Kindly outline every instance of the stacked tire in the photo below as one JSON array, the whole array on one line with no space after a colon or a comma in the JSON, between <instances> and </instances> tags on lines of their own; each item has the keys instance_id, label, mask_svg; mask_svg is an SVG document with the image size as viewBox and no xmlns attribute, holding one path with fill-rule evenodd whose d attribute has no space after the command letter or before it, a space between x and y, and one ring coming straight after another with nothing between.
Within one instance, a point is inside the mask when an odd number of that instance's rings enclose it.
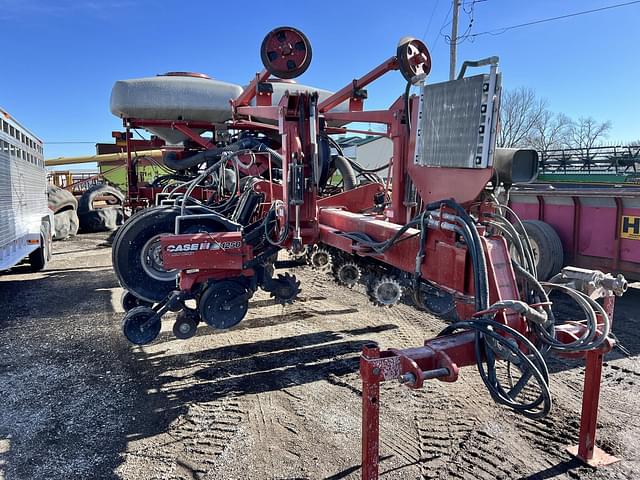
<instances>
[{"instance_id":1,"label":"stacked tire","mask_svg":"<svg viewBox=\"0 0 640 480\"><path fill-rule=\"evenodd\" d=\"M83 194L78 203L78 216L80 224L80 230L84 233L90 233L116 230L124 221L123 202L124 198L124 194L119 190L106 184L96 184L90 188ZM98 200L102 200L106 205L97 205Z\"/></svg>"},{"instance_id":2,"label":"stacked tire","mask_svg":"<svg viewBox=\"0 0 640 480\"><path fill-rule=\"evenodd\" d=\"M63 240L77 234L79 227L79 219L77 213L78 203L72 193L54 185L49 185L47 193L48 195L48 203L49 209L53 211L54 215L54 240Z\"/></svg>"}]
</instances>

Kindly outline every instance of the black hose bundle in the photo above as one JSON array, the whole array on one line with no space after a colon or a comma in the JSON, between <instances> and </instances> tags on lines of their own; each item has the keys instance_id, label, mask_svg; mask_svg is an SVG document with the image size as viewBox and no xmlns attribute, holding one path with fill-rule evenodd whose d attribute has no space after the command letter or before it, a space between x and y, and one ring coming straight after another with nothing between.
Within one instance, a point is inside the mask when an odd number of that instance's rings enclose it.
<instances>
[{"instance_id":1,"label":"black hose bundle","mask_svg":"<svg viewBox=\"0 0 640 480\"><path fill-rule=\"evenodd\" d=\"M533 418L545 416L551 408L551 397L548 384L548 371L541 353L525 336L510 327L494 321L488 314L479 318L456 322L447 327L440 335L447 335L460 330L471 330L475 332L475 351L478 370L490 394L495 401ZM461 205L450 198L428 204L423 212L417 216L396 232L392 238L382 242L374 242L366 235L356 232L343 234L362 245L368 246L378 253L382 253L399 241L401 236L412 226L420 226L421 241L426 240L427 223L426 218L427 213L445 206L455 211L456 230L463 238L471 258L474 279L476 311L486 311L489 307L489 297L488 274L484 250L475 221ZM497 375L496 360L503 357L509 365L514 364L522 371L521 379L507 391L504 387ZM540 392L533 400L518 401L517 398L532 377L537 381ZM419 262L416 261L416 271L419 271Z\"/></svg>"},{"instance_id":2,"label":"black hose bundle","mask_svg":"<svg viewBox=\"0 0 640 480\"><path fill-rule=\"evenodd\" d=\"M279 153L269 147L259 139L253 136L249 136L240 139L224 147L216 147L208 150L202 151L185 158L179 159L175 152L168 152L162 157L165 165L174 170L178 171L188 169L206 162L208 165L212 162L218 162L224 153L236 153L243 150L249 150L255 153L270 153L272 160L272 165L276 167L282 167L283 159Z\"/></svg>"}]
</instances>

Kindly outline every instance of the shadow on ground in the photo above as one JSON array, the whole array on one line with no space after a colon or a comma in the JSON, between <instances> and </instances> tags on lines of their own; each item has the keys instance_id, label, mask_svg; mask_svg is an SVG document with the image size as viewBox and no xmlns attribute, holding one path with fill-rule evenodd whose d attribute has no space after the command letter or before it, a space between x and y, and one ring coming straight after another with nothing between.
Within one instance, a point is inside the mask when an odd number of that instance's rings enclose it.
<instances>
[{"instance_id":1,"label":"shadow on ground","mask_svg":"<svg viewBox=\"0 0 640 480\"><path fill-rule=\"evenodd\" d=\"M26 272L20 267L0 283L0 293L6 300L0 321L3 342L0 357L0 390L12 392L0 408L0 439L10 439L9 449L0 452L8 478L25 479L48 479L84 476L88 478L118 478L114 472L123 460L129 442L165 433L172 422L185 413L189 404L280 389L357 371L359 353L363 344L370 342L359 338L398 327L390 325L338 331L322 331L236 345L217 346L194 353L172 354L162 351L152 354L131 347L120 333L120 314L112 313L112 291L118 284L111 270L99 266L80 269L62 267L41 273L37 278L15 278ZM308 311L289 314L251 318L239 328L257 328L287 321L296 321L327 312ZM184 368L196 369L188 382L171 374ZM198 335L219 335L215 330L204 327ZM163 334L157 341L160 346L174 337ZM353 313L352 307L332 313Z\"/></svg>"},{"instance_id":2,"label":"shadow on ground","mask_svg":"<svg viewBox=\"0 0 640 480\"><path fill-rule=\"evenodd\" d=\"M78 269L62 265L33 278L17 279L27 271L21 266L0 282L0 295L5 299L0 316L0 373L0 391L7 392L0 407L0 443L0 455L8 478L22 479L87 478L118 478L114 472L122 462L129 442L165 433L176 419L187 412L189 404L286 388L357 371L359 353L363 344L375 339L376 333L396 328L394 324L336 331L322 331L235 345L217 346L193 353L175 354L162 349L162 344L174 339L165 333L157 340L161 350L152 354L130 347L120 332L121 315L112 312L111 290L118 286L112 271L102 266ZM631 290L618 302L613 331L632 356L640 353L639 330L633 326L632 313L640 298L640 290ZM307 310L252 318L240 324L239 329L248 329L307 319L327 312ZM526 478L531 480L549 478L575 468L572 464L561 464ZM192 381L187 382L173 373L183 369L192 369ZM198 335L219 335L214 329L201 328ZM570 364L558 361L555 370L571 368ZM359 467L355 466L334 478L353 474ZM331 314L353 313L353 308L331 311ZM252 307L259 308L270 304L257 299ZM609 358L618 358L622 354L614 350Z\"/></svg>"}]
</instances>

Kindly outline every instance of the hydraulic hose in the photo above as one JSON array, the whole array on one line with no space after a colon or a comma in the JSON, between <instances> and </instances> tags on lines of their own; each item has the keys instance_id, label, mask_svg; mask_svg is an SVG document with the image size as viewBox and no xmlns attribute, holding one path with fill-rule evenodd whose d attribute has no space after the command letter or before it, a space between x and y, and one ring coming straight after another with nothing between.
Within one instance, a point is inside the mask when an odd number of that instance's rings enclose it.
<instances>
[{"instance_id":1,"label":"hydraulic hose","mask_svg":"<svg viewBox=\"0 0 640 480\"><path fill-rule=\"evenodd\" d=\"M283 163L283 158L279 153L272 149L255 137L246 137L223 147L216 147L208 150L202 151L183 159L178 159L177 152L168 152L163 156L163 160L166 166L174 170L184 170L201 164L205 162L216 162L220 160L223 153L236 152L243 150L250 150L254 152L269 153L272 159L272 166L281 167Z\"/></svg>"},{"instance_id":2,"label":"hydraulic hose","mask_svg":"<svg viewBox=\"0 0 640 480\"><path fill-rule=\"evenodd\" d=\"M524 335L508 326L488 319L476 319L471 321L462 321L453 323L443 330L439 335L449 335L458 330L474 330L476 334L476 342L475 346L478 371L490 394L497 403L507 406L530 418L542 418L551 410L552 401L548 383L548 371L544 359L538 350ZM491 348L487 348L487 340L482 341L486 336L503 348L509 350L518 361L523 376L509 391L505 390L498 378L495 364L496 360L495 354ZM531 377L534 377L540 389L540 393L533 401L523 402L517 402L517 397ZM521 348L519 344L525 347L527 354Z\"/></svg>"},{"instance_id":3,"label":"hydraulic hose","mask_svg":"<svg viewBox=\"0 0 640 480\"><path fill-rule=\"evenodd\" d=\"M352 166L349 160L343 156L339 155L332 156L335 166L340 173L342 177L343 181L344 190L350 190L356 187L357 184L356 179L356 175Z\"/></svg>"}]
</instances>

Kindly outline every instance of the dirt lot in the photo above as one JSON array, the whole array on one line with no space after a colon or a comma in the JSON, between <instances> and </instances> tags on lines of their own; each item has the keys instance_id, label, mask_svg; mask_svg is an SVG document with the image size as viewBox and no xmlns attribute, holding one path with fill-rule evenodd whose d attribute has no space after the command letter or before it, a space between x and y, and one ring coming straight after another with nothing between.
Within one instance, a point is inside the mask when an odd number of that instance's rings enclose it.
<instances>
[{"instance_id":1,"label":"dirt lot","mask_svg":"<svg viewBox=\"0 0 640 480\"><path fill-rule=\"evenodd\" d=\"M340 288L328 278L309 270L297 271L303 286L302 300L288 307L275 306L263 293L254 297L248 317L232 331L215 331L203 325L196 337L184 342L173 338L170 319L165 322L160 338L145 349L130 346L120 332L120 290L111 268L109 247L104 244L105 235L94 234L55 244L54 260L45 272L32 274L23 266L0 278L0 479L124 478L129 479L245 479L360 478L360 384L356 366L361 345L374 340L384 347L414 346L441 330L443 322L402 305L389 310L371 306L363 294ZM582 466L565 453L565 445L576 443L583 369L575 363L552 361L553 413L543 421L527 420L493 404L476 371L468 367L455 385L431 381L424 390L410 391L392 382L382 389L382 479L440 478L485 479L625 479L640 478L640 366L639 289L634 288L618 304L614 331L630 356L617 349L609 355L604 372L598 444L624 461L597 471Z\"/></svg>"}]
</instances>

